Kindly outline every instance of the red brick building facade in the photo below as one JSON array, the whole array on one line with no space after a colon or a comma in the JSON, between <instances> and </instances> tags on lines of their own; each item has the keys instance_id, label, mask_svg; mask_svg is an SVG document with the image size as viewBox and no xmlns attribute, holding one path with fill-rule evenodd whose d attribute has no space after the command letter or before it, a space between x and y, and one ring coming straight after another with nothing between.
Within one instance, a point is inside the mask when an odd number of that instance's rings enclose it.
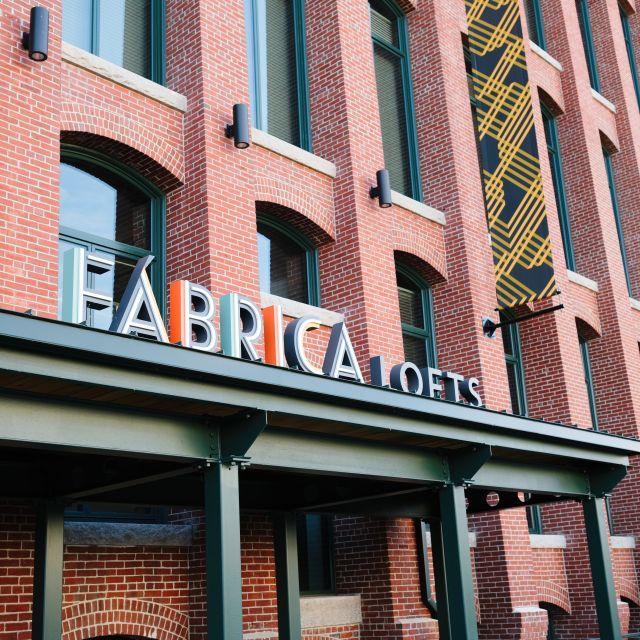
<instances>
[{"instance_id":1,"label":"red brick building facade","mask_svg":"<svg viewBox=\"0 0 640 640\"><path fill-rule=\"evenodd\" d=\"M370 358L381 354L389 364L405 361L396 265L407 267L430 290L438 368L479 379L487 408L512 412L503 341L483 335L482 317L497 319L495 282L465 63L466 18L464 0L397 0L406 21L421 199L393 193L394 206L382 210L368 192L386 162L367 0L305 0L304 21L310 152L254 127L251 147L239 150L224 134L235 103L251 103L244 0L167 0L164 4L165 87L63 40L63 0L45 0L50 13L48 60L35 63L21 46L22 32L28 30L30 1L0 1L0 308L59 319L60 150L79 149L110 158L149 184L164 198L164 292L172 281L188 280L208 288L216 298L234 291L265 307L274 299L261 290L256 211L303 236L317 253L319 304L326 327L345 319L366 380ZM599 77L598 91L592 88L579 22L580 2L539 0L545 35L544 48L530 42L524 1L521 8L539 149L547 149L542 104L556 125L575 268L568 269L548 154L540 156L561 310L520 324L519 338L528 414L531 418L593 427L580 336L588 346L591 386L599 430L632 438L640 436L640 111L629 59L640 66L640 28L634 0L587 0ZM470 517L479 637L485 640L585 640L599 636L585 535L576 504L564 502L541 507L541 533L530 534L524 507ZM67 541L64 558L63 639L76 640L110 636L180 640L206 638L201 515L175 510L168 522L191 527L189 536L180 541L138 543ZM332 518L332 593L302 596L304 638L435 640L439 624L423 601L415 526L409 519ZM7 499L0 511L0 638L31 639L34 526L33 504ZM242 513L242 560L244 639L277 639L278 620L272 519L269 514L249 511ZM611 497L612 550L619 610L625 633L640 632L640 592L636 540L640 534L640 478L635 466ZM617 207L613 206L603 147L614 173ZM330 330L323 328L311 337L319 352L325 348ZM288 320L309 310L281 300ZM515 310L519 316L551 305L547 302Z\"/></svg>"}]
</instances>

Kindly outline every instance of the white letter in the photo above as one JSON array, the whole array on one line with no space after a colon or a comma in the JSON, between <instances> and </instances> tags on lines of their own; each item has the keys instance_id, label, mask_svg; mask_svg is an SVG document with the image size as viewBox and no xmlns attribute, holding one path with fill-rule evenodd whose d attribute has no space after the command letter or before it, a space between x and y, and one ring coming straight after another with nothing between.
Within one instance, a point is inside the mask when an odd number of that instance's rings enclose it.
<instances>
[{"instance_id":1,"label":"white letter","mask_svg":"<svg viewBox=\"0 0 640 640\"><path fill-rule=\"evenodd\" d=\"M353 380L363 383L364 382L346 326L344 322L339 322L333 326L327 350L325 356L322 369L325 374L331 377Z\"/></svg>"}]
</instances>

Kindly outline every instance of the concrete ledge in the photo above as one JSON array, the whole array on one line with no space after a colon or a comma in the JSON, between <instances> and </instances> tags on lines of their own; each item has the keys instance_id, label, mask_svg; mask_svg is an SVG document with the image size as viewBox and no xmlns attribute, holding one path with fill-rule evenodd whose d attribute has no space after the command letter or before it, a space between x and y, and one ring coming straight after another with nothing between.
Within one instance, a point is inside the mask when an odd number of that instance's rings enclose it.
<instances>
[{"instance_id":1,"label":"concrete ledge","mask_svg":"<svg viewBox=\"0 0 640 640\"><path fill-rule=\"evenodd\" d=\"M568 546L565 535L546 535L530 534L530 548L564 549Z\"/></svg>"},{"instance_id":2,"label":"concrete ledge","mask_svg":"<svg viewBox=\"0 0 640 640\"><path fill-rule=\"evenodd\" d=\"M187 98L182 95L148 79L92 54L67 42L62 42L62 60L98 75L130 89L177 110L187 112Z\"/></svg>"},{"instance_id":3,"label":"concrete ledge","mask_svg":"<svg viewBox=\"0 0 640 640\"><path fill-rule=\"evenodd\" d=\"M616 106L599 93L599 92L592 88L591 92L594 99L601 104L610 111L615 114L617 110Z\"/></svg>"},{"instance_id":4,"label":"concrete ledge","mask_svg":"<svg viewBox=\"0 0 640 640\"><path fill-rule=\"evenodd\" d=\"M531 51L535 53L546 62L559 71L562 72L563 70L562 64L554 58L546 51L534 42L533 41L529 41Z\"/></svg>"},{"instance_id":5,"label":"concrete ledge","mask_svg":"<svg viewBox=\"0 0 640 640\"><path fill-rule=\"evenodd\" d=\"M445 214L434 208L406 196L402 194L392 190L392 202L393 204L439 224L444 226L446 222Z\"/></svg>"},{"instance_id":6,"label":"concrete ledge","mask_svg":"<svg viewBox=\"0 0 640 640\"><path fill-rule=\"evenodd\" d=\"M568 279L572 282L579 285L591 290L597 293L599 290L599 285L594 281L582 275L570 270L567 270Z\"/></svg>"},{"instance_id":7,"label":"concrete ledge","mask_svg":"<svg viewBox=\"0 0 640 640\"><path fill-rule=\"evenodd\" d=\"M361 595L353 595L339 596L335 595L302 597L300 601L301 609L301 618L302 628L333 627L358 624L362 623Z\"/></svg>"},{"instance_id":8,"label":"concrete ledge","mask_svg":"<svg viewBox=\"0 0 640 640\"><path fill-rule=\"evenodd\" d=\"M281 305L284 315L295 318L301 317L305 315L313 315L317 317L323 325L331 327L338 323L343 321L344 317L339 313L288 299L268 293L261 292L261 305L263 308L273 305Z\"/></svg>"},{"instance_id":9,"label":"concrete ledge","mask_svg":"<svg viewBox=\"0 0 640 640\"><path fill-rule=\"evenodd\" d=\"M610 540L612 549L636 549L635 536L611 536Z\"/></svg>"},{"instance_id":10,"label":"concrete ledge","mask_svg":"<svg viewBox=\"0 0 640 640\"><path fill-rule=\"evenodd\" d=\"M640 311L640 301L637 300L633 298L629 298L631 308L636 310L639 311Z\"/></svg>"},{"instance_id":11,"label":"concrete ledge","mask_svg":"<svg viewBox=\"0 0 640 640\"><path fill-rule=\"evenodd\" d=\"M79 522L73 521L64 523L64 541L65 545L82 546L113 546L122 547L145 546L171 546L186 547L192 545L192 527L188 525L176 525L94 522Z\"/></svg>"},{"instance_id":12,"label":"concrete ledge","mask_svg":"<svg viewBox=\"0 0 640 640\"><path fill-rule=\"evenodd\" d=\"M251 134L252 142L257 145L319 172L332 178L336 178L337 170L335 164L307 151L278 138L259 129L251 128Z\"/></svg>"}]
</instances>

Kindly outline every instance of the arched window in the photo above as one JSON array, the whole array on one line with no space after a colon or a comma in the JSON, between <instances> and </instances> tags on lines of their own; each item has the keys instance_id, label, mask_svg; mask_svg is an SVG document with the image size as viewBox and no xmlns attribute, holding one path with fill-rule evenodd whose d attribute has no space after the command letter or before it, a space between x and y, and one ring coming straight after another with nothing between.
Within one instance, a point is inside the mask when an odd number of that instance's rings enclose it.
<instances>
[{"instance_id":1,"label":"arched window","mask_svg":"<svg viewBox=\"0 0 640 640\"><path fill-rule=\"evenodd\" d=\"M432 292L428 284L413 271L401 263L396 263L396 270L397 288L400 310L405 359L421 367L431 366L435 367L437 363L433 314Z\"/></svg>"},{"instance_id":2,"label":"arched window","mask_svg":"<svg viewBox=\"0 0 640 640\"><path fill-rule=\"evenodd\" d=\"M259 214L257 221L260 286L261 291L292 300L316 306L320 304L317 251L313 245L302 235L289 226L270 216Z\"/></svg>"},{"instance_id":3,"label":"arched window","mask_svg":"<svg viewBox=\"0 0 640 640\"><path fill-rule=\"evenodd\" d=\"M114 308L101 310L89 309L87 313L87 325L107 330L137 260L152 254L155 258L150 268L150 277L159 306L163 309L164 295L164 197L161 192L141 177L128 171L126 167L102 155L78 147L64 146L61 155L60 184L60 239L59 243L60 269L59 301L62 300L64 277L63 261L65 252L75 247L83 248L88 252L115 260L115 271L99 274L89 274L88 287L113 295Z\"/></svg>"},{"instance_id":4,"label":"arched window","mask_svg":"<svg viewBox=\"0 0 640 640\"><path fill-rule=\"evenodd\" d=\"M164 0L63 0L63 40L124 68L159 83L164 83Z\"/></svg>"},{"instance_id":5,"label":"arched window","mask_svg":"<svg viewBox=\"0 0 640 640\"><path fill-rule=\"evenodd\" d=\"M392 0L370 0L371 27L373 42L374 59L385 164L389 172L393 189L416 200L422 200L418 162L418 158L408 45L408 35L405 15Z\"/></svg>"},{"instance_id":6,"label":"arched window","mask_svg":"<svg viewBox=\"0 0 640 640\"><path fill-rule=\"evenodd\" d=\"M304 12L304 0L245 0L245 11L248 51L251 107L254 126L292 144L311 151L311 143Z\"/></svg>"}]
</instances>

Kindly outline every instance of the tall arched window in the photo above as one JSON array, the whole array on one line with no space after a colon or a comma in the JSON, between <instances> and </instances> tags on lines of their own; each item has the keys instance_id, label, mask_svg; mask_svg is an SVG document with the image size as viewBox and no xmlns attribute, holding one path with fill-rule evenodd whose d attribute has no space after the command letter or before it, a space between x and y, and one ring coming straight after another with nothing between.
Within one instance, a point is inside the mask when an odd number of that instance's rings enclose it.
<instances>
[{"instance_id":1,"label":"tall arched window","mask_svg":"<svg viewBox=\"0 0 640 640\"><path fill-rule=\"evenodd\" d=\"M260 291L315 306L320 304L317 251L313 245L301 234L291 227L270 216L259 213L257 220Z\"/></svg>"},{"instance_id":2,"label":"tall arched window","mask_svg":"<svg viewBox=\"0 0 640 640\"><path fill-rule=\"evenodd\" d=\"M400 263L396 263L396 270L397 288L400 310L405 359L421 367L436 366L437 361L433 315L433 305L431 288L417 273Z\"/></svg>"},{"instance_id":3,"label":"tall arched window","mask_svg":"<svg viewBox=\"0 0 640 640\"><path fill-rule=\"evenodd\" d=\"M126 69L159 83L164 83L164 0L63 0L63 40L70 43Z\"/></svg>"},{"instance_id":4,"label":"tall arched window","mask_svg":"<svg viewBox=\"0 0 640 640\"><path fill-rule=\"evenodd\" d=\"M125 166L102 155L78 147L64 146L61 155L60 184L60 238L59 242L60 268L59 301L62 297L64 278L64 253L75 247L81 247L92 253L115 260L115 271L102 274L89 274L88 287L111 294L114 301L114 309L88 309L87 325L107 330L137 260L152 254L155 258L150 268L150 277L159 306L163 309L164 291L164 197L160 191L143 178L127 170Z\"/></svg>"},{"instance_id":5,"label":"tall arched window","mask_svg":"<svg viewBox=\"0 0 640 640\"><path fill-rule=\"evenodd\" d=\"M418 156L408 46L408 35L405 15L392 0L370 0L371 27L373 42L374 59L385 163L390 175L392 189L417 200L422 199L419 171Z\"/></svg>"}]
</instances>

